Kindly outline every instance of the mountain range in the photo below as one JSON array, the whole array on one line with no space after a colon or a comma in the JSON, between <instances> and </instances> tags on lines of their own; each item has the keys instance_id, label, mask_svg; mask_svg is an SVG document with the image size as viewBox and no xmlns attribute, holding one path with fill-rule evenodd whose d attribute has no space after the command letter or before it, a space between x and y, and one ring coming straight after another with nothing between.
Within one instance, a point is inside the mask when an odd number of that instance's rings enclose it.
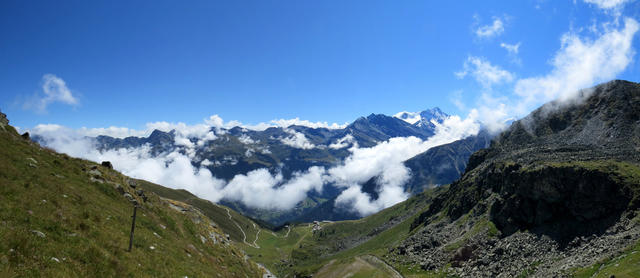
<instances>
[{"instance_id":1,"label":"mountain range","mask_svg":"<svg viewBox=\"0 0 640 278\"><path fill-rule=\"evenodd\" d=\"M253 130L241 127L209 129L216 139L203 142L197 137L182 138L176 130L166 131L155 130L147 137L135 137L117 138L106 136L98 136L90 139L99 151L139 148L148 145L153 156L174 152L187 153L186 143L194 146L190 155L191 163L196 167L206 167L217 178L228 181L239 175L244 175L257 169L267 169L274 175L281 174L285 180L292 178L295 173L303 172L314 166L330 168L340 164L352 154L350 148L369 148L396 137L415 137L425 141L435 135L437 124L442 124L449 116L437 107L417 113L402 112L392 116L377 114L361 117L343 128L336 129L318 128L294 125L286 127L271 127L264 130ZM485 130L478 134L448 145L435 147L429 152L408 161L407 166L412 174L412 179L404 189L412 194L419 193L426 188L449 183L460 176L468 158L473 151L487 146L490 136ZM256 208L234 200L222 199L221 203L249 216L265 221L277 226L286 222L299 221L356 219L362 216L358 212L335 206L335 199L345 189L329 183L321 192L310 191L306 199L290 210L275 210ZM363 191L374 199L378 198L376 176L363 185ZM33 139L46 145L46 139L36 135Z\"/></svg>"},{"instance_id":2,"label":"mountain range","mask_svg":"<svg viewBox=\"0 0 640 278\"><path fill-rule=\"evenodd\" d=\"M228 207L202 199L190 193L122 175L105 163L100 164L67 156L42 147L16 132L4 115L0 113L0 180L3 185L0 189L0 275L5 276L212 276L219 274L223 277L347 277L639 277L640 270L640 83L617 80L579 91L578 97L568 102L549 102L493 137L482 130L475 136L432 148L404 162L413 174L404 187L413 194L407 200L363 218L343 221L313 221L276 226L241 214ZM140 206L132 254L126 251L132 205ZM375 181L366 181L362 189L375 195ZM468 156L464 165L458 162ZM447 167L434 167L443 162Z\"/></svg>"}]
</instances>

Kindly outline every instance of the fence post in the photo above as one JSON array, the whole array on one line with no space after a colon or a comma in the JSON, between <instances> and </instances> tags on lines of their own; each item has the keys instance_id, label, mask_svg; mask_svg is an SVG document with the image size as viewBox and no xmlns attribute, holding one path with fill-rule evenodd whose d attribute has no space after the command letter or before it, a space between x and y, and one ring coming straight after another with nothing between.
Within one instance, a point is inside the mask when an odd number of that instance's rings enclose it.
<instances>
[{"instance_id":1,"label":"fence post","mask_svg":"<svg viewBox=\"0 0 640 278\"><path fill-rule=\"evenodd\" d=\"M134 205L134 209L132 219L132 223L130 235L130 240L128 250L128 252L131 252L132 248L133 239L134 235L135 223L136 217L137 205Z\"/></svg>"}]
</instances>

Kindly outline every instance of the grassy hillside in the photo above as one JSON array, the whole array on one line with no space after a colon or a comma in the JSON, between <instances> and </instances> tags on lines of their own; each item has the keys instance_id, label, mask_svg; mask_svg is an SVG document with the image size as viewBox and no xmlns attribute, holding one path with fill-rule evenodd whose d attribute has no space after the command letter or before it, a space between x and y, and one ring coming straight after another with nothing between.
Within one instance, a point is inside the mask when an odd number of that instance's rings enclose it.
<instances>
[{"instance_id":1,"label":"grassy hillside","mask_svg":"<svg viewBox=\"0 0 640 278\"><path fill-rule=\"evenodd\" d=\"M147 191L153 192L162 197L183 202L193 206L197 208L221 228L225 233L230 235L230 238L234 241L242 243L246 240L246 242L254 242L256 234L261 227L255 221L248 218L225 206L213 203L207 200L199 198L185 190L178 190L164 187L147 181L139 180L140 187ZM263 226L267 225L264 223L259 223Z\"/></svg>"},{"instance_id":2,"label":"grassy hillside","mask_svg":"<svg viewBox=\"0 0 640 278\"><path fill-rule=\"evenodd\" d=\"M255 264L244 259L244 254L225 238L222 231L207 218L186 204L162 199L154 194L147 193L149 200L145 203L126 183L128 178L115 171L88 161L77 159L42 148L28 140L21 138L12 127L4 124L0 126L0 213L0 277L214 277L219 274L225 277L259 277L263 271ZM127 252L133 207L131 202L117 190L118 185L142 205L138 210L133 251Z\"/></svg>"},{"instance_id":3,"label":"grassy hillside","mask_svg":"<svg viewBox=\"0 0 640 278\"><path fill-rule=\"evenodd\" d=\"M311 275L329 263L333 266L324 269L326 273L339 273L345 268L351 268L354 264L362 266L366 269L370 269L371 265L362 263L361 255L373 255L379 257L385 255L387 249L407 237L410 230L410 226L416 215L427 208L432 198L446 190L446 186L436 189L432 189L373 215L357 220L319 223L320 229L315 231L312 223L300 224L285 228L277 233L266 232L260 234L257 244L260 248L250 247L245 247L245 252L255 260L264 264L278 275L284 277L296 275ZM378 269L383 274L386 270ZM392 277L384 275L382 277Z\"/></svg>"}]
</instances>

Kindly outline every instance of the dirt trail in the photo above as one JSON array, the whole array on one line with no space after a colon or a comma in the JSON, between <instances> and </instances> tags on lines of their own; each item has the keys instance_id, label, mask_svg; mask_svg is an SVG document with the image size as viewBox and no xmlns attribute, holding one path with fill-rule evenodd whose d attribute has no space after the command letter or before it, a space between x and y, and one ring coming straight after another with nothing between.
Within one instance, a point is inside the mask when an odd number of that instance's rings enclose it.
<instances>
[{"instance_id":1,"label":"dirt trail","mask_svg":"<svg viewBox=\"0 0 640 278\"><path fill-rule=\"evenodd\" d=\"M290 225L286 226L288 227L288 230L287 233L283 236L279 238L286 238L288 237L291 230L291 226ZM273 232L271 232L274 237L280 237L277 235Z\"/></svg>"},{"instance_id":2,"label":"dirt trail","mask_svg":"<svg viewBox=\"0 0 640 278\"><path fill-rule=\"evenodd\" d=\"M380 278L404 278L401 274L392 267L382 260L372 255L364 255L362 256L358 256L354 258L353 262L347 263L339 263L335 260L332 260L315 273L313 277L321 278L340 277L350 277L356 275L374 275L371 277Z\"/></svg>"},{"instance_id":3,"label":"dirt trail","mask_svg":"<svg viewBox=\"0 0 640 278\"><path fill-rule=\"evenodd\" d=\"M256 238L253 243L250 243L246 241L246 239L247 237L245 232L241 227L233 218L230 213L230 211L228 208L219 206L220 207L225 209L227 213L230 220L236 225L243 235L243 242L248 245L255 248L260 248L259 245L257 245L258 236L261 230L259 228L258 231L256 234ZM255 226L254 227L255 229L256 225L255 223L251 223Z\"/></svg>"}]
</instances>

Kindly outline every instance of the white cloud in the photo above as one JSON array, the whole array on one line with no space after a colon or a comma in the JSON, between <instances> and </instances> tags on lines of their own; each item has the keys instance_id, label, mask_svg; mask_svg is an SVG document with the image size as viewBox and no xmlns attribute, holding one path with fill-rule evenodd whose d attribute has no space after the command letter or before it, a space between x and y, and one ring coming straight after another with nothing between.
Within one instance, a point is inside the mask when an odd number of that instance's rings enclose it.
<instances>
[{"instance_id":1,"label":"white cloud","mask_svg":"<svg viewBox=\"0 0 640 278\"><path fill-rule=\"evenodd\" d=\"M335 149L339 149L347 147L354 143L356 144L358 143L354 141L354 137L350 134L348 134L343 137L337 140L336 142L329 145L329 148Z\"/></svg>"},{"instance_id":2,"label":"white cloud","mask_svg":"<svg viewBox=\"0 0 640 278\"><path fill-rule=\"evenodd\" d=\"M601 35L593 40L582 38L573 33L568 33L562 36L560 49L555 55L551 61L553 68L551 72L543 76L522 79L517 81L514 89L516 94L523 98L518 112L526 113L534 106L556 99L564 102L575 99L581 89L591 86L595 83L609 80L616 77L620 73L631 63L635 52L632 46L633 39L639 28L638 22L630 18L625 18L623 29L612 29L607 27Z\"/></svg>"},{"instance_id":3,"label":"white cloud","mask_svg":"<svg viewBox=\"0 0 640 278\"><path fill-rule=\"evenodd\" d=\"M262 131L268 128L273 127L278 127L287 128L293 125L303 126L311 128L343 129L349 124L346 123L342 124L323 122L313 122L306 120L301 120L297 117L292 119L278 119L272 120L267 123L262 122L254 125L241 125L245 128L258 131Z\"/></svg>"},{"instance_id":4,"label":"white cloud","mask_svg":"<svg viewBox=\"0 0 640 278\"><path fill-rule=\"evenodd\" d=\"M137 148L131 148L103 151L98 151L92 141L77 131L58 125L37 125L31 132L44 138L47 146L64 153L98 162L105 161L111 161L115 168L126 175L146 180L176 189L185 189L202 198L217 202L223 198L240 201L248 206L256 208L285 210L293 208L296 204L305 199L308 191L313 190L322 192L324 168L320 167L311 167L305 172L295 173L289 181L284 182L281 174L271 175L265 168L249 172L247 175L237 175L228 184L223 180L215 178L209 170L203 167L209 166L215 163L206 159L201 162L202 168L194 167L192 163L193 158L176 151L155 156L151 156L151 148L147 145Z\"/></svg>"},{"instance_id":5,"label":"white cloud","mask_svg":"<svg viewBox=\"0 0 640 278\"><path fill-rule=\"evenodd\" d=\"M538 106L553 100L558 100L560 105L579 101L580 90L587 88L601 82L609 81L625 70L632 61L635 54L632 43L634 38L640 27L636 20L629 18L624 18L621 23L617 17L610 22L606 22L600 25L600 31L594 23L591 32L593 37L582 36L574 32L568 32L561 37L561 45L550 61L552 69L544 75L518 79L514 83L513 90L509 90L503 94L490 89L490 85L514 79L512 74L506 73L498 67L492 65L487 61L473 57L468 58L465 62L465 70L456 74L461 78L471 73L485 89L478 101L476 109L478 116L478 120L494 132L504 129L509 121L523 117Z\"/></svg>"},{"instance_id":6,"label":"white cloud","mask_svg":"<svg viewBox=\"0 0 640 278\"><path fill-rule=\"evenodd\" d=\"M42 86L42 91L43 95L37 94L23 104L23 109L31 109L44 114L51 103L58 102L70 105L76 105L79 103L76 97L74 97L71 91L67 86L64 80L52 74L45 74L42 78L43 85Z\"/></svg>"},{"instance_id":7,"label":"white cloud","mask_svg":"<svg viewBox=\"0 0 640 278\"><path fill-rule=\"evenodd\" d=\"M146 136L149 132L145 130L141 131L123 127L110 126L106 128L90 128L84 127L80 128L79 132L86 136L97 137L95 136L103 135L110 136L116 138L123 138L131 136Z\"/></svg>"},{"instance_id":8,"label":"white cloud","mask_svg":"<svg viewBox=\"0 0 640 278\"><path fill-rule=\"evenodd\" d=\"M515 44L508 44L503 42L503 43L500 44L501 47L507 50L509 54L518 54L520 45L521 43L519 42Z\"/></svg>"},{"instance_id":9,"label":"white cloud","mask_svg":"<svg viewBox=\"0 0 640 278\"><path fill-rule=\"evenodd\" d=\"M373 147L367 148L359 148L355 146L349 150L353 153L340 165L327 170L328 175L327 179L338 186L346 188L339 196L336 201L338 205L350 206L355 211L364 216L373 213L402 201L408 197L408 193L404 192L403 186L410 176L410 170L403 165L404 161L435 146L452 142L478 133L480 126L477 120L478 113L474 111L464 120L457 116L450 116L441 124L434 121L436 128L434 136L425 141L415 137L402 137L392 138ZM360 185L377 176L379 199L372 200L363 192Z\"/></svg>"},{"instance_id":10,"label":"white cloud","mask_svg":"<svg viewBox=\"0 0 640 278\"><path fill-rule=\"evenodd\" d=\"M628 2L631 2L628 0L584 0L584 2L592 4L594 4L600 8L603 9L608 10L621 8L622 6Z\"/></svg>"},{"instance_id":11,"label":"white cloud","mask_svg":"<svg viewBox=\"0 0 640 278\"><path fill-rule=\"evenodd\" d=\"M293 119L281 119L273 120L270 122L280 127L286 128L293 125L304 126L312 128L319 128L336 129L340 129L345 128L348 124L342 124L332 123L330 124L326 122L313 122L306 120L301 120L297 117Z\"/></svg>"},{"instance_id":12,"label":"white cloud","mask_svg":"<svg viewBox=\"0 0 640 278\"><path fill-rule=\"evenodd\" d=\"M404 121L410 124L413 124L421 120L421 116L419 112L411 112L404 111L397 113L393 116Z\"/></svg>"},{"instance_id":13,"label":"white cloud","mask_svg":"<svg viewBox=\"0 0 640 278\"><path fill-rule=\"evenodd\" d=\"M492 64L484 58L480 57L469 56L463 66L463 70L454 74L461 79L465 77L469 74L475 78L477 82L487 89L494 85L512 81L514 78L513 74L497 66Z\"/></svg>"},{"instance_id":14,"label":"white cloud","mask_svg":"<svg viewBox=\"0 0 640 278\"><path fill-rule=\"evenodd\" d=\"M284 144L295 148L306 149L312 149L316 147L315 145L310 142L309 141L304 134L291 129L286 128L283 130L292 136L281 138L280 141Z\"/></svg>"},{"instance_id":15,"label":"white cloud","mask_svg":"<svg viewBox=\"0 0 640 278\"><path fill-rule=\"evenodd\" d=\"M223 190L225 197L231 200L240 201L251 206L266 209L288 210L306 198L307 194L310 190L322 191L322 187L324 183L323 176L325 172L324 168L315 166L309 168L305 173L297 173L287 182L283 184L283 179L282 174L272 175L265 169L260 169L249 172L247 175L236 175Z\"/></svg>"},{"instance_id":16,"label":"white cloud","mask_svg":"<svg viewBox=\"0 0 640 278\"><path fill-rule=\"evenodd\" d=\"M489 38L497 36L503 33L504 31L504 23L501 18L494 17L494 19L491 25L480 26L475 32L476 36L480 38Z\"/></svg>"},{"instance_id":17,"label":"white cloud","mask_svg":"<svg viewBox=\"0 0 640 278\"><path fill-rule=\"evenodd\" d=\"M518 55L521 43L519 42L515 44L508 44L503 42L499 45L503 48L508 51L508 57L510 57L512 63L519 65L522 65L522 62Z\"/></svg>"},{"instance_id":18,"label":"white cloud","mask_svg":"<svg viewBox=\"0 0 640 278\"><path fill-rule=\"evenodd\" d=\"M212 127L221 128L228 128L226 129L232 128L236 126L241 126L242 124L241 122L233 120L225 123L221 117L219 115L215 114L204 120L204 122L208 125Z\"/></svg>"},{"instance_id":19,"label":"white cloud","mask_svg":"<svg viewBox=\"0 0 640 278\"><path fill-rule=\"evenodd\" d=\"M369 214L392 205L407 198L408 194L403 189L403 184L410 176L409 170L402 164L403 161L434 146L446 143L477 133L479 126L473 114L464 121L456 116L449 117L442 124L436 123L436 135L425 142L415 137L403 138L393 138L372 148L360 148L354 143L350 150L352 154L342 164L328 170L322 167L313 166L303 172L295 173L291 179L285 181L281 174L272 174L266 169L258 169L243 175L237 175L228 182L215 178L209 170L205 167L222 163L205 159L200 161L200 167L194 166L192 162L198 160L189 150L195 148L196 139L190 140L189 135L208 136L200 127L161 123L151 126L166 129L174 127L180 128L180 139L176 139L187 151L185 155L178 150L153 156L149 145L136 148L98 151L93 141L84 136L83 131L74 130L58 125L39 125L31 130L32 134L42 136L46 145L60 152L98 162L105 160L111 161L116 169L130 176L147 180L173 188L188 190L200 197L216 202L224 198L239 201L250 207L268 209L288 210L305 199L310 190L321 192L325 183L334 183L348 190L339 199L342 205L348 205L363 215ZM360 194L360 184L377 176L380 196L377 200L369 200L367 195ZM309 143L300 138L294 130L289 129L291 141L301 141L302 147L308 147ZM348 135L339 140L337 144L345 144L354 139ZM233 157L224 157L223 162L232 164L238 161Z\"/></svg>"},{"instance_id":20,"label":"white cloud","mask_svg":"<svg viewBox=\"0 0 640 278\"><path fill-rule=\"evenodd\" d=\"M242 143L246 145L255 144L256 142L256 141L252 139L252 138L245 134L243 134L237 138Z\"/></svg>"},{"instance_id":21,"label":"white cloud","mask_svg":"<svg viewBox=\"0 0 640 278\"><path fill-rule=\"evenodd\" d=\"M37 125L31 132L43 137L45 141L45 145L54 149L59 152L66 153L72 156L88 159L98 162L110 160L116 169L130 176L147 180L174 188L185 189L199 196L216 202L223 196L219 193L225 182L214 178L209 170L205 168L197 168L192 165L190 158L178 152L174 152L153 157L150 151L150 147L145 145L139 148L122 149L103 151L98 151L95 147L94 142L88 139L82 134L74 130L58 125ZM206 166L206 161L202 164Z\"/></svg>"}]
</instances>

